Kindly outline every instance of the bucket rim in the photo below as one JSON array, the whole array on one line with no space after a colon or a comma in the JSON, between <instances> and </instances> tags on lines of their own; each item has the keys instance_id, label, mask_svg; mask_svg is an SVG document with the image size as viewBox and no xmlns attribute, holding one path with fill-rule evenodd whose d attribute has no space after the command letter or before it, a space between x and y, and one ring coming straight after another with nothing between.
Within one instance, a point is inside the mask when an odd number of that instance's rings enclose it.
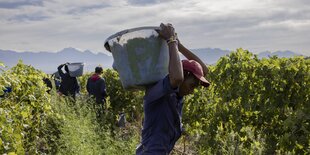
<instances>
[{"instance_id":1,"label":"bucket rim","mask_svg":"<svg viewBox=\"0 0 310 155\"><path fill-rule=\"evenodd\" d=\"M157 26L142 26L144 27L139 27L128 29L123 30L116 33L110 36L105 40L104 45L106 49L110 52L111 52L106 46L108 45L108 41L117 37L125 34L128 33L141 30L154 29L152 30L159 29L161 28Z\"/></svg>"},{"instance_id":2,"label":"bucket rim","mask_svg":"<svg viewBox=\"0 0 310 155\"><path fill-rule=\"evenodd\" d=\"M67 64L69 65L85 65L85 63L83 62L76 62L72 63Z\"/></svg>"}]
</instances>

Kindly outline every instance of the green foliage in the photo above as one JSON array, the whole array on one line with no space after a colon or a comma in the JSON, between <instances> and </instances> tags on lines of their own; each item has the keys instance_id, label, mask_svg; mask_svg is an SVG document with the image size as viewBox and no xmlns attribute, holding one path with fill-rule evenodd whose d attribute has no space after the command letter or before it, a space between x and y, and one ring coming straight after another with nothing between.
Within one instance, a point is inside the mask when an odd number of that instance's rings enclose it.
<instances>
[{"instance_id":1,"label":"green foliage","mask_svg":"<svg viewBox=\"0 0 310 155\"><path fill-rule=\"evenodd\" d=\"M120 109L112 109L113 105L108 98L104 109L95 103L93 98L89 98L85 91L86 80L92 74L87 74L79 78L82 89L81 93L75 102L63 96L59 96L54 88L50 93L46 93L47 89L42 79L48 76L42 72L37 70L32 67L19 62L16 66L7 71L1 70L0 85L3 97L1 98L0 111L0 153L15 154L109 154L125 154L127 153L134 154L135 148L139 140L139 129L132 125L128 124L126 128L116 128L116 121L118 112L126 108L121 106L127 104L120 104ZM2 91L7 87L11 87L13 92L6 94ZM120 84L116 76L110 81ZM113 101L119 103L116 99L112 97ZM123 97L119 97L119 101L123 101ZM109 71L112 76L115 71ZM112 82L108 85L113 87Z\"/></svg>"},{"instance_id":2,"label":"green foliage","mask_svg":"<svg viewBox=\"0 0 310 155\"><path fill-rule=\"evenodd\" d=\"M94 73L85 73L87 74L83 74L83 76L78 77L78 79L80 86L80 93L85 94L87 94L86 86L88 78Z\"/></svg>"},{"instance_id":3,"label":"green foliage","mask_svg":"<svg viewBox=\"0 0 310 155\"><path fill-rule=\"evenodd\" d=\"M182 154L180 145L188 145L187 153L200 154L309 154L310 150L310 60L302 57L286 58L271 57L267 59L259 59L251 53L241 48L229 55L221 58L216 65L210 67L210 73L207 78L211 81L211 86L207 89L202 87L195 90L193 94L186 97L183 112L183 121L187 136L182 138L184 144L180 140L173 154ZM139 138L142 115L143 91L125 91L122 87L117 72L109 69L104 71L103 76L106 81L107 92L109 96L104 107L97 105L93 98L89 98L85 88L87 80L92 73L86 74L79 78L81 92L75 102L57 94L55 87L49 95L42 79L48 75L20 62L16 66L6 71L0 68L0 120L0 154L134 154ZM119 128L115 125L119 112L125 112L128 125L124 128ZM12 88L12 93L3 93L7 86ZM0 63L0 67L4 67L4 64Z\"/></svg>"},{"instance_id":4,"label":"green foliage","mask_svg":"<svg viewBox=\"0 0 310 155\"><path fill-rule=\"evenodd\" d=\"M106 87L110 103L108 106L110 106L113 114L117 115L122 112L125 112L127 115L127 119L130 121L137 120L141 120L142 114L143 99L144 93L141 91L127 91L123 88L117 72L113 70L109 69L103 71L102 77L105 78L106 83ZM88 73L79 78L81 84L82 92L86 92L85 88L87 80L91 75L92 74Z\"/></svg>"},{"instance_id":5,"label":"green foliage","mask_svg":"<svg viewBox=\"0 0 310 155\"><path fill-rule=\"evenodd\" d=\"M51 152L53 154L70 154L74 155L79 154L83 155L86 154L123 154L131 152L133 154L134 149L138 142L138 132L132 132L133 128L130 126L120 129L111 128L110 123L114 120L110 118L112 114L109 109L105 109L103 115L99 116L97 114L96 108L97 104L91 99L86 96L81 95L77 98L76 102L72 102L72 100L66 98L54 96L52 99L54 115L53 118L58 118L54 120L56 125L59 129L61 133L55 142L56 149Z\"/></svg>"},{"instance_id":6,"label":"green foliage","mask_svg":"<svg viewBox=\"0 0 310 155\"><path fill-rule=\"evenodd\" d=\"M233 52L229 56L221 58L215 66L211 67L211 71L209 77L212 84L209 90L201 89L187 99L187 103L185 107L185 120L187 125L194 134L199 135L198 147L201 152L217 153L224 154L232 153L243 154L256 154L295 153L302 154L309 152L310 110L310 103L309 99L310 91L310 61L306 60L302 57L288 58L281 58L273 57L269 59L259 59L251 53L237 48L237 52Z\"/></svg>"},{"instance_id":7,"label":"green foliage","mask_svg":"<svg viewBox=\"0 0 310 155\"><path fill-rule=\"evenodd\" d=\"M32 154L41 152L44 148L45 135L42 134L41 129L46 125L46 116L51 112L50 99L50 95L46 91L47 89L43 82L44 73L33 68L33 67L25 65L20 61L16 66L2 73L0 77L0 89L3 90L7 87L12 87L12 92L8 94L4 94L4 97L0 99L1 102L0 107L0 126L1 130L0 143L0 153L13 152L19 154L23 154L26 152Z\"/></svg>"}]
</instances>

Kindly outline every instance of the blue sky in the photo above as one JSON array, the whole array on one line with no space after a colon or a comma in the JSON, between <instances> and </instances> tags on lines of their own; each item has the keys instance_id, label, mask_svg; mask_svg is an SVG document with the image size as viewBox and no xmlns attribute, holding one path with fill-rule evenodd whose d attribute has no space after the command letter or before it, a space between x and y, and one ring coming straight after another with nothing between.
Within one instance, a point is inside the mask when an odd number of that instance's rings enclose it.
<instances>
[{"instance_id":1,"label":"blue sky","mask_svg":"<svg viewBox=\"0 0 310 155\"><path fill-rule=\"evenodd\" d=\"M90 50L96 52L104 52L105 50L103 45L106 38L118 31L125 29L143 26L158 26L161 22L173 24L183 44L190 48L218 48L232 50L241 47L249 50L255 53L265 51L289 50L306 55L310 55L310 0L86 0L4 0L0 0L0 49L23 51L46 51L55 52L67 47L73 47L82 50Z\"/></svg>"}]
</instances>

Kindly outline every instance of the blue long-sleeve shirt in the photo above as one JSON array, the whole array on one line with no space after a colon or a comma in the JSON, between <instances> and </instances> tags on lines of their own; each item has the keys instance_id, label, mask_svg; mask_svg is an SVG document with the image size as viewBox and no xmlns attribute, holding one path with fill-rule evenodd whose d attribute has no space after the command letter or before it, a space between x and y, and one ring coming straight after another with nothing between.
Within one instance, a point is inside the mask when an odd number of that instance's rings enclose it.
<instances>
[{"instance_id":1,"label":"blue long-sleeve shirt","mask_svg":"<svg viewBox=\"0 0 310 155\"><path fill-rule=\"evenodd\" d=\"M142 140L136 151L136 155L149 154L169 154L173 148L176 141L180 138L182 130L181 121L183 102L183 97L179 97L177 94L180 89L173 89L170 83L169 77L167 75L166 77L147 89L144 98L144 119L142 133Z\"/></svg>"}]
</instances>

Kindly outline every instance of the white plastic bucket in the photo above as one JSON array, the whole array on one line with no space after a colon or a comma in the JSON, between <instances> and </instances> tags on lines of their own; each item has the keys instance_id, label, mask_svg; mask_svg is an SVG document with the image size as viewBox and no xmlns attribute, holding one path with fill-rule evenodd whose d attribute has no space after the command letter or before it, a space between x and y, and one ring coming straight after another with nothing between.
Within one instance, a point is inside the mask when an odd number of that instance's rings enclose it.
<instances>
[{"instance_id":1,"label":"white plastic bucket","mask_svg":"<svg viewBox=\"0 0 310 155\"><path fill-rule=\"evenodd\" d=\"M71 77L76 77L81 76L83 75L83 71L84 63L71 63L67 65L68 67L69 73Z\"/></svg>"},{"instance_id":2,"label":"white plastic bucket","mask_svg":"<svg viewBox=\"0 0 310 155\"><path fill-rule=\"evenodd\" d=\"M113 64L113 68L119 73L120 79L124 88L128 90L141 89L145 86L156 82L160 80L165 77L168 73L168 68L169 58L168 47L166 41L160 38L155 30L160 28L158 27L140 27L122 31L115 34L106 39L105 44L106 49L111 52L114 60Z\"/></svg>"}]
</instances>

